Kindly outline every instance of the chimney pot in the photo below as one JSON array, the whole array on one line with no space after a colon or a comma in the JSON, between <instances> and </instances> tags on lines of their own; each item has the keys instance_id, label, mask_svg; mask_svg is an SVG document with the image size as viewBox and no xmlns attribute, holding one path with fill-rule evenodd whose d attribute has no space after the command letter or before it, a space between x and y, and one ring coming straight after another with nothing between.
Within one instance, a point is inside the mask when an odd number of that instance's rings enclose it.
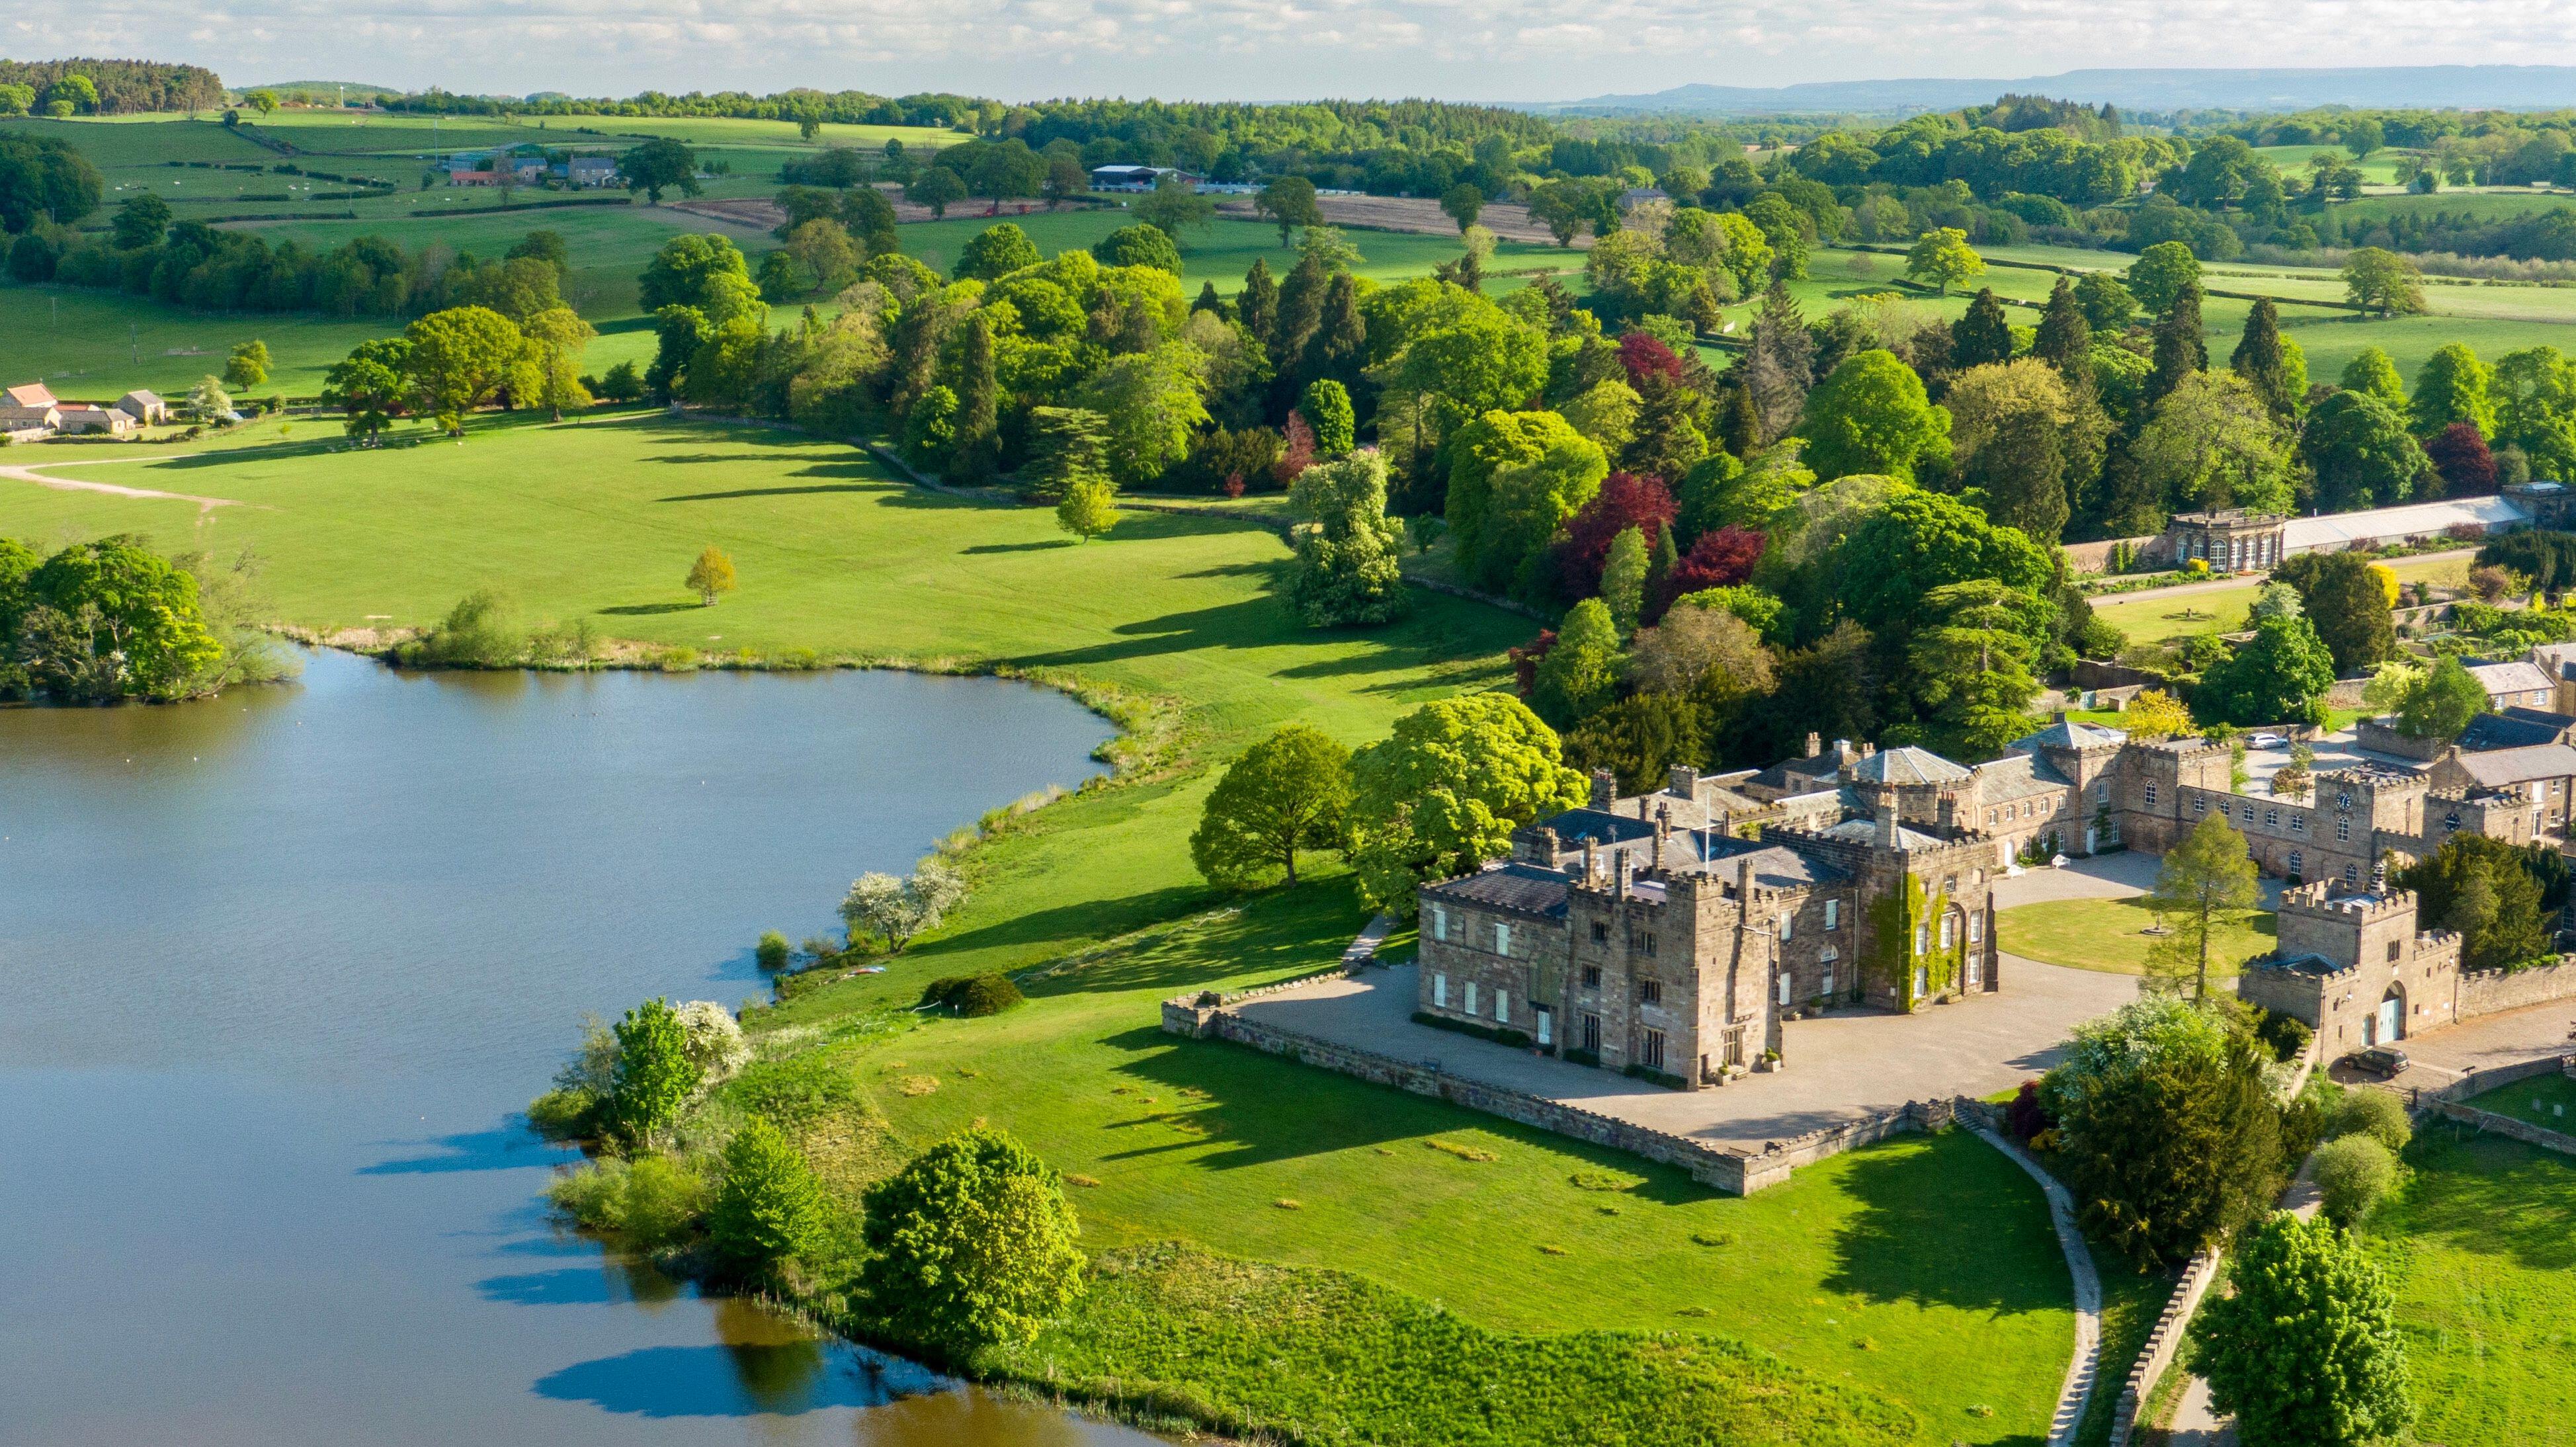
<instances>
[{"instance_id":1,"label":"chimney pot","mask_svg":"<svg viewBox=\"0 0 2576 1447\"><path fill-rule=\"evenodd\" d=\"M1596 769L1591 771L1589 805L1592 809L1607 811L1611 809L1616 797L1615 777L1608 769Z\"/></svg>"},{"instance_id":2,"label":"chimney pot","mask_svg":"<svg viewBox=\"0 0 2576 1447\"><path fill-rule=\"evenodd\" d=\"M1820 732L1811 731L1806 735L1805 746L1805 758L1815 758L1820 756L1822 752L1822 744Z\"/></svg>"}]
</instances>

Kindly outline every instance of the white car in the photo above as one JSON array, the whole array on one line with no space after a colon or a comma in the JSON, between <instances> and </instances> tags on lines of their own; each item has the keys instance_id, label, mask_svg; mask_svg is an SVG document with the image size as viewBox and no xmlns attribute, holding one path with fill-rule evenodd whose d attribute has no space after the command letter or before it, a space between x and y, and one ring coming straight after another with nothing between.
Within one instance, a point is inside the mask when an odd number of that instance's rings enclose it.
<instances>
[{"instance_id":1,"label":"white car","mask_svg":"<svg viewBox=\"0 0 2576 1447\"><path fill-rule=\"evenodd\" d=\"M2287 741L2282 735L2268 732L2252 734L2249 739L2250 746L2258 748L2271 749L2286 747Z\"/></svg>"}]
</instances>

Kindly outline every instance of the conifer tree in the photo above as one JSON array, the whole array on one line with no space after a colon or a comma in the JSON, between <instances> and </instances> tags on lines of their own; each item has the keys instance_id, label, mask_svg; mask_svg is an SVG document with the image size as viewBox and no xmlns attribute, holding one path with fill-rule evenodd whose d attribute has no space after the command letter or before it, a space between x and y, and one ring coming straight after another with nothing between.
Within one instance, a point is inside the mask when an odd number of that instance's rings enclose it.
<instances>
[{"instance_id":1,"label":"conifer tree","mask_svg":"<svg viewBox=\"0 0 2576 1447\"><path fill-rule=\"evenodd\" d=\"M2146 400L2152 405L2171 393L2190 373L2206 370L2208 361L2202 319L2202 295L2197 283L2186 283L2177 293L2171 306L2154 328L2153 369L2146 384Z\"/></svg>"},{"instance_id":2,"label":"conifer tree","mask_svg":"<svg viewBox=\"0 0 2576 1447\"><path fill-rule=\"evenodd\" d=\"M998 390L991 334L986 320L980 312L968 320L961 342L955 440L949 461L948 474L950 481L973 483L989 479L998 467Z\"/></svg>"},{"instance_id":3,"label":"conifer tree","mask_svg":"<svg viewBox=\"0 0 2576 1447\"><path fill-rule=\"evenodd\" d=\"M2032 355L2050 364L2070 386L2091 389L2093 382L2090 359L2091 328L2069 279L2061 276L2053 288L2034 339Z\"/></svg>"},{"instance_id":4,"label":"conifer tree","mask_svg":"<svg viewBox=\"0 0 2576 1447\"><path fill-rule=\"evenodd\" d=\"M1366 329L1358 309L1355 279L1346 271L1333 272L1321 300L1317 324L1298 367L1301 384L1329 378L1343 383L1346 388L1357 381L1360 367L1365 364Z\"/></svg>"},{"instance_id":5,"label":"conifer tree","mask_svg":"<svg viewBox=\"0 0 2576 1447\"><path fill-rule=\"evenodd\" d=\"M1805 406L1806 395L1814 384L1814 343L1799 308L1784 281L1774 278L1762 299L1752 330L1752 347L1745 363L1745 380L1760 427L1760 443L1767 444L1795 426Z\"/></svg>"},{"instance_id":6,"label":"conifer tree","mask_svg":"<svg viewBox=\"0 0 2576 1447\"><path fill-rule=\"evenodd\" d=\"M2270 298L2263 298L2252 306L2241 338L2230 359L2230 367L2249 384L2275 418L2287 422L2294 419L2303 396L2294 395L2288 345L2279 330L2277 306ZM2297 392L2304 393L2304 376L2297 380Z\"/></svg>"},{"instance_id":7,"label":"conifer tree","mask_svg":"<svg viewBox=\"0 0 2576 1447\"><path fill-rule=\"evenodd\" d=\"M1978 366L2011 361L2013 346L2010 328L1999 300L1990 288L1980 288L1965 314L1952 326L1952 366L1960 372Z\"/></svg>"},{"instance_id":8,"label":"conifer tree","mask_svg":"<svg viewBox=\"0 0 2576 1447\"><path fill-rule=\"evenodd\" d=\"M1214 286L1213 280L1203 281L1202 290L1190 308L1193 313L1202 312L1212 313L1222 319L1228 316L1226 304Z\"/></svg>"},{"instance_id":9,"label":"conifer tree","mask_svg":"<svg viewBox=\"0 0 2576 1447\"><path fill-rule=\"evenodd\" d=\"M1263 258L1256 258L1246 275L1244 287L1236 299L1236 317L1256 340L1267 346L1271 341L1278 314L1279 290Z\"/></svg>"}]
</instances>

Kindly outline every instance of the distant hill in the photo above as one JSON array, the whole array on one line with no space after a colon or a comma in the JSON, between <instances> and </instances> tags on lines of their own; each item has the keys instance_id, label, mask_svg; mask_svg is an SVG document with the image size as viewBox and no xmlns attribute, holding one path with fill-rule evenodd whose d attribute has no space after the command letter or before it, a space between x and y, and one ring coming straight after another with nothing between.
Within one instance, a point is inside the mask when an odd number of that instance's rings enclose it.
<instances>
[{"instance_id":1,"label":"distant hill","mask_svg":"<svg viewBox=\"0 0 2576 1447\"><path fill-rule=\"evenodd\" d=\"M1611 95L1527 107L1546 112L1693 112L1729 115L1917 112L1991 103L1999 93L2033 93L2136 111L2203 109L2290 111L2325 105L2446 108L2547 109L2576 105L2576 66L2477 65L2469 66L2241 69L2085 69L2038 77L1971 79L1925 78L1806 83L1774 88L1687 85L1649 94Z\"/></svg>"}]
</instances>

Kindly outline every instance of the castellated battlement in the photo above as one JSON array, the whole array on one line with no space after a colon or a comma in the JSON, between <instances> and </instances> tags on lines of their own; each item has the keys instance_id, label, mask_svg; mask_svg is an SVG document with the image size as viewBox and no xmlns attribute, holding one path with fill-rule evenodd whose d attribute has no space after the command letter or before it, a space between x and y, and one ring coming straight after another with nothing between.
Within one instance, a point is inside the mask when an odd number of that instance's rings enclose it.
<instances>
[{"instance_id":1,"label":"castellated battlement","mask_svg":"<svg viewBox=\"0 0 2576 1447\"><path fill-rule=\"evenodd\" d=\"M2280 913L2329 918L2347 927L2373 924L2403 916L2411 922L2418 904L2414 892L2403 890L2386 890L2364 893L2343 892L2327 881L2284 890L2280 899Z\"/></svg>"}]
</instances>

